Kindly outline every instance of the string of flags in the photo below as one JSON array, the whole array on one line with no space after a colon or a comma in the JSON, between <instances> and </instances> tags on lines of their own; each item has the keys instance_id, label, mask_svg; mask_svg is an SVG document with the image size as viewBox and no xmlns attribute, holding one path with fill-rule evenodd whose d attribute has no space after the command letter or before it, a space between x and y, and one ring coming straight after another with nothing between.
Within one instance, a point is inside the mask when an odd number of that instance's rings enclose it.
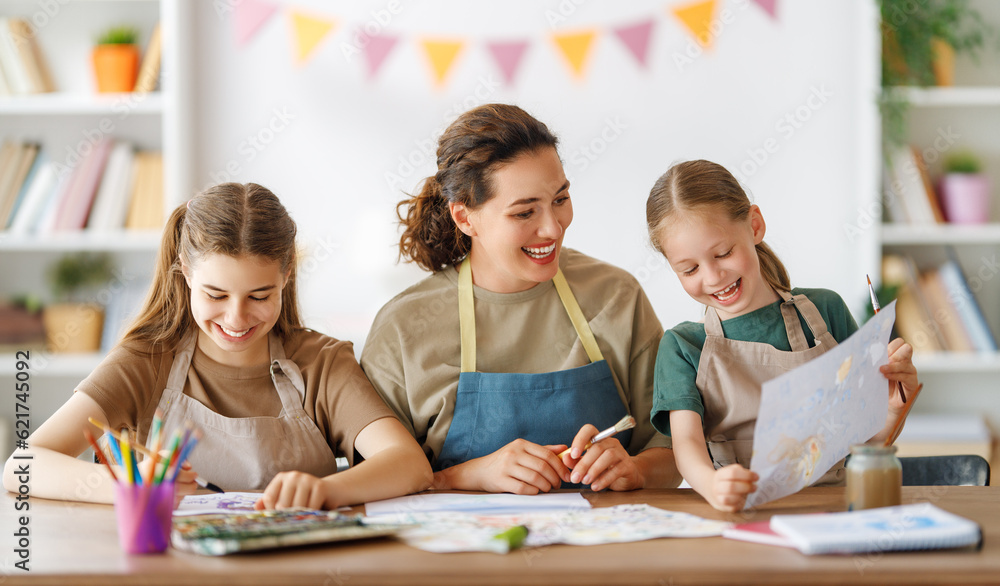
<instances>
[{"instance_id":1,"label":"string of flags","mask_svg":"<svg viewBox=\"0 0 1000 586\"><path fill-rule=\"evenodd\" d=\"M382 25L373 27L371 21L362 27L345 27L333 16L280 5L270 0L243 0L224 5L225 12L232 12L236 42L239 47L247 46L279 12L284 12L291 33L293 62L300 66L308 62L331 36L346 30L347 39L341 41L339 50L349 57L356 53L363 55L369 79L374 79L394 50L401 45L405 35L385 31ZM461 55L474 39L410 33L416 46L426 58L433 83L438 88L445 86L450 73ZM716 34L713 28L719 17L720 0L689 0L666 8L662 16L675 18L702 48L710 50ZM560 32L545 32L546 40L559 55L573 77L580 80L585 76L588 61L597 40L606 31L596 27ZM512 39L482 40L506 85L513 85L525 56L538 40L531 38ZM648 68L650 41L658 24L656 16L608 28L642 69ZM749 0L773 20L777 20L777 0ZM388 17L393 6L401 10L400 4L390 2L387 8L382 10ZM736 0L745 6L748 0Z\"/></svg>"}]
</instances>

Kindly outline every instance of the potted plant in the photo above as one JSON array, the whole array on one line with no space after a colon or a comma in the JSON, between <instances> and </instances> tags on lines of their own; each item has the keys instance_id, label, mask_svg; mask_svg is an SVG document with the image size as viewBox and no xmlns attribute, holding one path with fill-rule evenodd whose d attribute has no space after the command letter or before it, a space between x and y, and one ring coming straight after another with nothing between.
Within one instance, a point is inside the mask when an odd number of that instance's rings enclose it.
<instances>
[{"instance_id":1,"label":"potted plant","mask_svg":"<svg viewBox=\"0 0 1000 586\"><path fill-rule=\"evenodd\" d=\"M949 222L960 224L978 224L988 222L990 210L990 185L988 177L981 172L981 163L976 155L968 151L962 151L946 157L944 164L945 173L940 180L939 189L944 215Z\"/></svg>"},{"instance_id":2,"label":"potted plant","mask_svg":"<svg viewBox=\"0 0 1000 586\"><path fill-rule=\"evenodd\" d=\"M98 92L131 92L135 86L138 74L140 58L140 50L136 43L137 37L136 29L128 26L118 26L108 30L98 38L92 56Z\"/></svg>"},{"instance_id":3,"label":"potted plant","mask_svg":"<svg viewBox=\"0 0 1000 586\"><path fill-rule=\"evenodd\" d=\"M112 276L110 257L106 254L82 253L67 254L51 267L48 275L54 296L57 301L46 306L42 312L48 348L54 352L95 352L100 348L104 319L104 307L93 301L97 296L88 294L109 282Z\"/></svg>"}]
</instances>

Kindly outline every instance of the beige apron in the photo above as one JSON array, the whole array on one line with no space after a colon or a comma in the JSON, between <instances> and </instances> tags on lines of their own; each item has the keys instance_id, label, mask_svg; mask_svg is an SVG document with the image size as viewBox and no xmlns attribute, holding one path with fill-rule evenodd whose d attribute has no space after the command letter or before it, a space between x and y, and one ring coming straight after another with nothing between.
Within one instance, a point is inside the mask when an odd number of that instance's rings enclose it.
<instances>
[{"instance_id":1,"label":"beige apron","mask_svg":"<svg viewBox=\"0 0 1000 586\"><path fill-rule=\"evenodd\" d=\"M158 406L163 413L163 435L165 444L175 429L183 429L185 421L191 421L204 435L188 459L199 475L227 490L244 490L263 489L278 472L292 470L304 471L320 477L335 473L336 465L334 453L314 422L303 409L304 385L300 370L291 360L286 359L281 341L273 333L268 336L271 378L282 403L282 411L275 417L228 418L210 409L183 391L198 339L198 330L194 330L181 344L173 362L167 383ZM149 448L154 440L151 436L146 442Z\"/></svg>"},{"instance_id":2,"label":"beige apron","mask_svg":"<svg viewBox=\"0 0 1000 586\"><path fill-rule=\"evenodd\" d=\"M759 409L762 384L767 381L815 358L837 345L815 305L803 295L792 296L787 291L777 291L783 302L780 307L791 351L781 351L766 343L725 339L719 315L712 306L707 309L705 319L706 338L699 363L696 385L701 394L705 410L703 424L709 451L717 469L736 462L749 469L752 456L754 428ZM812 485L843 484L845 475L843 459ZM795 310L801 313L814 336L816 345L810 349Z\"/></svg>"}]
</instances>

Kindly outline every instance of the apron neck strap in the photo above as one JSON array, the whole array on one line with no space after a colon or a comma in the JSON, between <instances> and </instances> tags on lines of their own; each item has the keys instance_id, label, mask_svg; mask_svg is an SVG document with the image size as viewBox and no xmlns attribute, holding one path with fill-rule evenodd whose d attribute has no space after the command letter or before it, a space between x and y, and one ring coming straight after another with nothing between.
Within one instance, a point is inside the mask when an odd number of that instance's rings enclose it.
<instances>
[{"instance_id":1,"label":"apron neck strap","mask_svg":"<svg viewBox=\"0 0 1000 586\"><path fill-rule=\"evenodd\" d=\"M469 255L460 264L458 280L461 351L461 372L476 372L476 336L474 299L472 273ZM603 361L603 355L587 321L561 270L557 270L553 282L562 303L576 331L591 362Z\"/></svg>"}]
</instances>

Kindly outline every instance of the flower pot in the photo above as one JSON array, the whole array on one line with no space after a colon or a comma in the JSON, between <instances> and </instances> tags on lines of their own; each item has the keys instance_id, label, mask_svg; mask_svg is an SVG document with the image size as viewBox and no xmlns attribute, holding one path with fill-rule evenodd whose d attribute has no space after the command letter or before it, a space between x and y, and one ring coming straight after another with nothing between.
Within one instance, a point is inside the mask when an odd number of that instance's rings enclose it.
<instances>
[{"instance_id":1,"label":"flower pot","mask_svg":"<svg viewBox=\"0 0 1000 586\"><path fill-rule=\"evenodd\" d=\"M132 92L137 80L140 58L140 51L136 45L126 44L106 44L96 46L93 51L92 57L98 92Z\"/></svg>"},{"instance_id":2,"label":"flower pot","mask_svg":"<svg viewBox=\"0 0 1000 586\"><path fill-rule=\"evenodd\" d=\"M100 305L67 303L47 305L43 312L43 320L45 328L47 345L50 351L63 353L80 352L95 352L100 349L104 320L104 310Z\"/></svg>"},{"instance_id":3,"label":"flower pot","mask_svg":"<svg viewBox=\"0 0 1000 586\"><path fill-rule=\"evenodd\" d=\"M940 182L940 192L943 211L948 222L959 224L981 224L989 221L990 207L990 184L987 176L983 174L950 173L943 176Z\"/></svg>"}]
</instances>

